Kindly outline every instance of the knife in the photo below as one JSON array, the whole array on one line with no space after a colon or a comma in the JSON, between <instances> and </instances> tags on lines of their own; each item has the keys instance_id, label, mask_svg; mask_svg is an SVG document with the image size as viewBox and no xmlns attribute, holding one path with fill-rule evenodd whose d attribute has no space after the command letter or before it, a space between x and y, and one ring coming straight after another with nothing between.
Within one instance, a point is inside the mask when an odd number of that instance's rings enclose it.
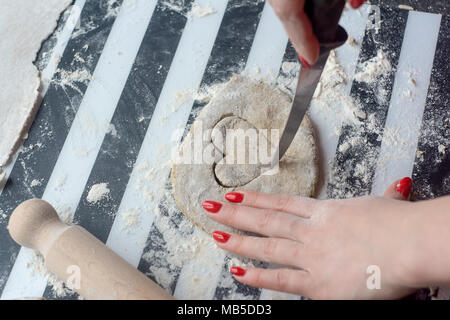
<instances>
[{"instance_id":1,"label":"knife","mask_svg":"<svg viewBox=\"0 0 450 320\"><path fill-rule=\"evenodd\" d=\"M345 5L346 0L306 0L304 9L312 23L313 31L319 40L320 48L320 53L317 62L308 69L303 63L300 72L296 91L289 116L284 130L280 140L278 151L273 160L272 167L277 164L282 158L292 142L297 132L309 106L327 60L329 55L330 51L340 46L345 43L348 37L346 31L338 24Z\"/></svg>"}]
</instances>

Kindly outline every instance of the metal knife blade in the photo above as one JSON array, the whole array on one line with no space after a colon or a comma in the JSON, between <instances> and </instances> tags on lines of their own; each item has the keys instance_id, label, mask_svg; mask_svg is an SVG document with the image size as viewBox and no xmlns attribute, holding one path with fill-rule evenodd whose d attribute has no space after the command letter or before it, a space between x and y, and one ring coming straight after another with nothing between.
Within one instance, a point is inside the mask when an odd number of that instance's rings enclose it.
<instances>
[{"instance_id":1,"label":"metal knife blade","mask_svg":"<svg viewBox=\"0 0 450 320\"><path fill-rule=\"evenodd\" d=\"M279 143L279 148L278 161L282 158L292 142L307 111L321 76L330 52L329 48L323 48L319 56L317 63L310 68L301 67L295 95L287 122Z\"/></svg>"},{"instance_id":2,"label":"metal knife blade","mask_svg":"<svg viewBox=\"0 0 450 320\"><path fill-rule=\"evenodd\" d=\"M340 46L345 43L348 37L346 31L338 24L345 5L345 0L310 0L305 2L304 10L311 22L313 30L319 41L320 45L320 54L317 62L311 68L302 67L299 74L299 78L296 91L291 110L278 146L278 151L273 158L272 163L272 168L280 161L285 154L293 140L306 113L319 81L329 55L330 51Z\"/></svg>"}]
</instances>

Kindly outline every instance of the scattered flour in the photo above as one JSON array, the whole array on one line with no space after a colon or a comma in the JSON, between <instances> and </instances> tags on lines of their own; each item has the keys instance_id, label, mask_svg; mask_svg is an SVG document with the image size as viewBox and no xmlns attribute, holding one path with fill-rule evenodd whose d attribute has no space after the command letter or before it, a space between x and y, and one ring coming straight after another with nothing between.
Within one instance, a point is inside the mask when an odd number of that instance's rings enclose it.
<instances>
[{"instance_id":1,"label":"scattered flour","mask_svg":"<svg viewBox=\"0 0 450 320\"><path fill-rule=\"evenodd\" d=\"M415 9L411 6L403 4L402 4L398 5L399 10L400 9L407 10L413 10Z\"/></svg>"},{"instance_id":2,"label":"scattered flour","mask_svg":"<svg viewBox=\"0 0 450 320\"><path fill-rule=\"evenodd\" d=\"M40 180L34 179L30 184L31 187L41 186L42 184L42 182Z\"/></svg>"},{"instance_id":3,"label":"scattered flour","mask_svg":"<svg viewBox=\"0 0 450 320\"><path fill-rule=\"evenodd\" d=\"M78 69L73 71L69 71L62 69L57 69L52 82L60 86L64 89L68 87L75 90L81 94L82 93L75 83L82 83L87 84L91 80L92 76L88 70L84 69Z\"/></svg>"},{"instance_id":4,"label":"scattered flour","mask_svg":"<svg viewBox=\"0 0 450 320\"><path fill-rule=\"evenodd\" d=\"M139 212L131 209L127 211L120 215L122 219L124 222L124 229L129 233L131 233L133 229L134 228L140 224L140 216Z\"/></svg>"},{"instance_id":5,"label":"scattered flour","mask_svg":"<svg viewBox=\"0 0 450 320\"><path fill-rule=\"evenodd\" d=\"M37 274L45 279L50 286L53 294L55 298L60 298L73 293L72 290L65 286L64 282L58 279L54 274L49 271L45 265L44 259L42 255L34 250L33 255L31 262L28 262L26 266L30 270L30 274L33 275Z\"/></svg>"},{"instance_id":6,"label":"scattered flour","mask_svg":"<svg viewBox=\"0 0 450 320\"><path fill-rule=\"evenodd\" d=\"M391 64L385 52L380 49L375 57L365 62L362 66L362 70L355 74L355 80L359 82L364 82L370 84L376 82L380 76L384 75L390 72L392 68Z\"/></svg>"},{"instance_id":7,"label":"scattered flour","mask_svg":"<svg viewBox=\"0 0 450 320\"><path fill-rule=\"evenodd\" d=\"M107 6L107 12L104 18L105 19L113 18L117 16L120 10L121 5L119 0L108 0L106 4Z\"/></svg>"},{"instance_id":8,"label":"scattered flour","mask_svg":"<svg viewBox=\"0 0 450 320\"><path fill-rule=\"evenodd\" d=\"M111 134L114 137L118 137L118 133L115 126L113 125L115 124L109 124L108 128L106 132L107 134Z\"/></svg>"},{"instance_id":9,"label":"scattered flour","mask_svg":"<svg viewBox=\"0 0 450 320\"><path fill-rule=\"evenodd\" d=\"M59 177L58 176L55 187L54 186L54 190L58 190L62 188L65 184L67 180L67 175L64 175Z\"/></svg>"},{"instance_id":10,"label":"scattered flour","mask_svg":"<svg viewBox=\"0 0 450 320\"><path fill-rule=\"evenodd\" d=\"M339 137L342 124L360 125L361 119L365 119L367 116L360 105L350 96L347 93L345 89L347 83L351 80L338 60L336 52L332 51L329 57L321 78L319 82L311 103L311 107L314 107L323 119L331 117L339 121L332 121L334 125L332 134Z\"/></svg>"},{"instance_id":11,"label":"scattered flour","mask_svg":"<svg viewBox=\"0 0 450 320\"><path fill-rule=\"evenodd\" d=\"M108 197L109 196L110 190L108 187L108 183L98 183L100 184L96 184L91 187L86 199L89 203L94 204Z\"/></svg>"},{"instance_id":12,"label":"scattered flour","mask_svg":"<svg viewBox=\"0 0 450 320\"><path fill-rule=\"evenodd\" d=\"M207 6L202 6L196 3L194 3L190 12L188 16L191 17L204 17L213 14L217 12L213 7L209 5Z\"/></svg>"}]
</instances>

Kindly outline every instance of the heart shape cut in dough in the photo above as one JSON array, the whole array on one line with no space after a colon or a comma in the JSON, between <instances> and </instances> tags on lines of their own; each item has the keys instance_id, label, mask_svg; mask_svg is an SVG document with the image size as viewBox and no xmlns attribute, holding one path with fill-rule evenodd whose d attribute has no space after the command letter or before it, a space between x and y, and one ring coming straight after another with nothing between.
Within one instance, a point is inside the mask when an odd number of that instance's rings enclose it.
<instances>
[{"instance_id":1,"label":"heart shape cut in dough","mask_svg":"<svg viewBox=\"0 0 450 320\"><path fill-rule=\"evenodd\" d=\"M318 153L312 125L308 116L305 117L291 145L280 162L277 172L273 174L261 174L263 167L267 167L267 162L272 156L273 141L278 140L287 120L291 104L291 98L272 85L240 75L235 75L211 100L202 110L179 148L179 157L174 161L172 171L172 183L175 200L182 212L195 224L208 233L217 230L232 232L238 231L209 219L201 205L204 200L223 201L226 193L238 190L250 190L269 193L297 195L310 197L314 195L319 174L318 165ZM239 151L239 140L245 151ZM251 143L256 137L257 143ZM235 143L228 142L234 139ZM231 164L230 156L234 162Z\"/></svg>"}]
</instances>

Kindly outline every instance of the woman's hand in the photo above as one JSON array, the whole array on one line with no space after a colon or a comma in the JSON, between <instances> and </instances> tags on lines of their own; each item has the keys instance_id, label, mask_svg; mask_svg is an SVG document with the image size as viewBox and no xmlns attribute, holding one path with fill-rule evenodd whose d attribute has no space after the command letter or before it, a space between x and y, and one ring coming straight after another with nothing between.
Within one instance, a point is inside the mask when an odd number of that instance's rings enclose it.
<instances>
[{"instance_id":1,"label":"woman's hand","mask_svg":"<svg viewBox=\"0 0 450 320\"><path fill-rule=\"evenodd\" d=\"M407 201L411 188L411 179L406 178L395 182L390 186L383 197L365 197L346 200L318 200L302 197L273 195L247 191L229 193L226 197L229 202L204 201L203 206L213 220L239 229L268 236L259 237L228 234L218 231L214 232L213 236L220 248L241 256L268 262L287 267L276 269L244 268L233 267L231 271L239 281L252 286L265 288L292 293L315 299L352 299L397 298L407 295L415 291L415 287L410 285L415 274L414 266L415 250L411 224L414 204ZM376 287L379 279L380 289L374 289L368 284L368 280Z\"/></svg>"},{"instance_id":2,"label":"woman's hand","mask_svg":"<svg viewBox=\"0 0 450 320\"><path fill-rule=\"evenodd\" d=\"M294 47L299 55L299 57L306 66L312 65L317 61L319 53L319 44L317 39L313 32L311 23L304 10L305 1L311 1L309 0L269 0L276 14L280 19ZM358 8L363 4L365 0L349 0L350 4L354 9Z\"/></svg>"}]
</instances>

